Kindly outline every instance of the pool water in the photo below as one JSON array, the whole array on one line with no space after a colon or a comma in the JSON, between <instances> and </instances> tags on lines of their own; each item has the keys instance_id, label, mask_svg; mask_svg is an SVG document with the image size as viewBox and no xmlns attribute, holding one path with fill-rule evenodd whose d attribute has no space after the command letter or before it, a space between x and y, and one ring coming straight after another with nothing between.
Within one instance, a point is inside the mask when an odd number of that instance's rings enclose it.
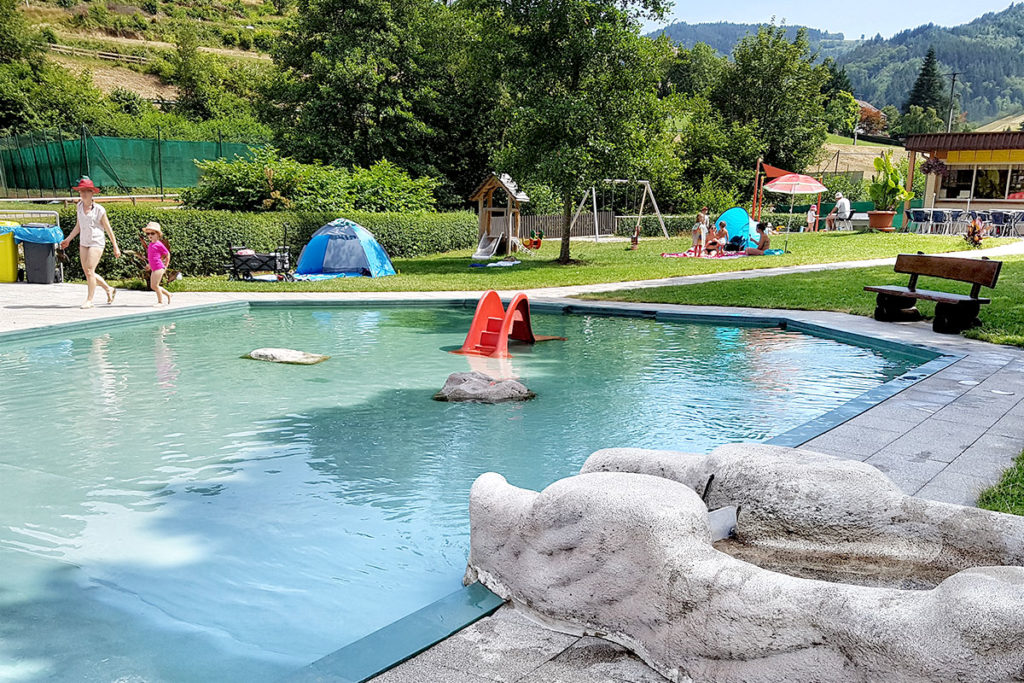
<instances>
[{"instance_id":1,"label":"pool water","mask_svg":"<svg viewBox=\"0 0 1024 683\"><path fill-rule=\"evenodd\" d=\"M431 401L448 374L484 362L444 351L460 345L473 313L469 308L265 308L110 328L107 333L0 346L0 680L273 680L459 588L468 548L468 489L479 473L497 470L516 485L536 489L577 471L590 452L603 447L638 446L701 452L728 441L769 439L909 370L921 362L794 332L581 315L534 314L536 332L569 339L513 348L514 357L497 370L516 374L539 396L529 403L488 406ZM331 360L315 366L276 365L239 359L243 353L268 345L331 354Z\"/></svg>"}]
</instances>

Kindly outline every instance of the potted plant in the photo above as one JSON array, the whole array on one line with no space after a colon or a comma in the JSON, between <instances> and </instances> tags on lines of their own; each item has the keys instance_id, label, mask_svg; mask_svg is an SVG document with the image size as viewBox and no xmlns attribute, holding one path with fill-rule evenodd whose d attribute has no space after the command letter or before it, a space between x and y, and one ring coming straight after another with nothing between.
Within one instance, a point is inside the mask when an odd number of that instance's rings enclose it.
<instances>
[{"instance_id":1,"label":"potted plant","mask_svg":"<svg viewBox=\"0 0 1024 683\"><path fill-rule=\"evenodd\" d=\"M892 164L891 152L885 152L873 161L876 172L868 188L869 195L876 209L868 212L870 228L882 231L893 231L893 222L895 215L895 210L898 205L913 198L913 193L905 188L905 179L899 169Z\"/></svg>"}]
</instances>

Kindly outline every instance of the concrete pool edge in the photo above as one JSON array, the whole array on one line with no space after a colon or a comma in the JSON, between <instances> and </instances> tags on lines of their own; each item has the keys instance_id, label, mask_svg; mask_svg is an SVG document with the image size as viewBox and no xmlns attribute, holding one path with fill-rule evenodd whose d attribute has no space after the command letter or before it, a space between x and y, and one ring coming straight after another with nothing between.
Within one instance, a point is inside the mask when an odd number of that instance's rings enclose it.
<instances>
[{"instance_id":1,"label":"concrete pool edge","mask_svg":"<svg viewBox=\"0 0 1024 683\"><path fill-rule=\"evenodd\" d=\"M668 322L776 328L809 334L875 350L895 352L922 361L921 365L848 401L835 409L767 441L772 444L798 446L834 428L965 357L925 345L878 338L771 313L707 313L680 311L671 307L647 304L618 304L537 300L530 305L538 313L601 315L617 317L642 317ZM455 592L327 655L295 672L286 680L297 681L312 680L347 682L364 681L394 667L494 611L502 603L499 598L482 587L470 586ZM71 322L0 333L0 343L103 330L109 327L167 321L203 315L270 307L330 308L335 307L367 307L474 308L477 298L456 297L433 299L410 297L401 299L295 300L284 299L246 300L199 304L95 320Z\"/></svg>"}]
</instances>

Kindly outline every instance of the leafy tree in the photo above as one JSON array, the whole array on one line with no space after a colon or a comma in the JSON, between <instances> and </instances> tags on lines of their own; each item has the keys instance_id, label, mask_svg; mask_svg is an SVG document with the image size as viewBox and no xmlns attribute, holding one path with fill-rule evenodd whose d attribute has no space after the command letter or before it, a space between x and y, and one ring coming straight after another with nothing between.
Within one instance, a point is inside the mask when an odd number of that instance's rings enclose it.
<instances>
[{"instance_id":1,"label":"leafy tree","mask_svg":"<svg viewBox=\"0 0 1024 683\"><path fill-rule=\"evenodd\" d=\"M665 115L656 95L668 46L667 40L654 41L640 36L640 19L660 17L666 7L658 0L467 0L481 21L481 43L474 60L482 71L489 66L494 77L503 83L504 139L494 155L495 167L517 177L547 184L561 199L564 231L558 262L570 262L569 226L575 203L584 189L607 177L630 177L643 162L651 141L665 126Z\"/></svg>"},{"instance_id":2,"label":"leafy tree","mask_svg":"<svg viewBox=\"0 0 1024 683\"><path fill-rule=\"evenodd\" d=\"M179 89L177 108L186 115L202 119L209 118L215 114L216 88L212 66L209 57L199 50L198 34L193 24L185 23L176 35L176 50L171 59L173 78Z\"/></svg>"},{"instance_id":3,"label":"leafy tree","mask_svg":"<svg viewBox=\"0 0 1024 683\"><path fill-rule=\"evenodd\" d=\"M823 94L827 97L831 97L835 96L840 92L846 92L853 96L854 90L845 68L838 66L833 59L829 58L824 61L825 66L828 70L828 78L823 88Z\"/></svg>"},{"instance_id":4,"label":"leafy tree","mask_svg":"<svg viewBox=\"0 0 1024 683\"><path fill-rule=\"evenodd\" d=\"M667 75L667 90L686 95L696 94L707 95L717 87L728 66L728 60L705 43L697 43L690 49L680 48L672 60Z\"/></svg>"},{"instance_id":5,"label":"leafy tree","mask_svg":"<svg viewBox=\"0 0 1024 683\"><path fill-rule=\"evenodd\" d=\"M886 119L883 113L876 109L869 107L860 107L858 113L858 130L862 133L872 135L878 134L884 131L886 127Z\"/></svg>"},{"instance_id":6,"label":"leafy tree","mask_svg":"<svg viewBox=\"0 0 1024 683\"><path fill-rule=\"evenodd\" d=\"M890 134L901 136L912 134L944 132L947 126L932 107L924 110L920 106L912 105L907 113L899 117L895 129L890 124Z\"/></svg>"},{"instance_id":7,"label":"leafy tree","mask_svg":"<svg viewBox=\"0 0 1024 683\"><path fill-rule=\"evenodd\" d=\"M917 78L902 108L902 113L907 114L912 106L916 106L924 110L931 109L935 111L941 111L948 106L948 99L945 95L945 81L939 70L934 48L930 47L923 62Z\"/></svg>"},{"instance_id":8,"label":"leafy tree","mask_svg":"<svg viewBox=\"0 0 1024 683\"><path fill-rule=\"evenodd\" d=\"M30 25L18 8L19 4L18 0L0 0L0 64L7 64L24 60L38 59L43 48L41 37Z\"/></svg>"},{"instance_id":9,"label":"leafy tree","mask_svg":"<svg viewBox=\"0 0 1024 683\"><path fill-rule=\"evenodd\" d=\"M894 105L885 105L881 110L885 123L885 129L890 136L896 136L899 130L899 126L900 112Z\"/></svg>"},{"instance_id":10,"label":"leafy tree","mask_svg":"<svg viewBox=\"0 0 1024 683\"><path fill-rule=\"evenodd\" d=\"M859 119L862 119L860 107L850 92L841 90L829 96L824 113L828 130L843 134L851 134Z\"/></svg>"},{"instance_id":11,"label":"leafy tree","mask_svg":"<svg viewBox=\"0 0 1024 683\"><path fill-rule=\"evenodd\" d=\"M468 76L465 49L472 39L473 18L448 5L428 0L298 0L297 9L272 51L278 73L267 93L273 105L265 112L283 149L301 159L364 167L384 157L415 173L459 179L448 187L449 201L460 200L479 182L487 166L486 141L491 131L487 124L495 95L493 84L478 84Z\"/></svg>"},{"instance_id":12,"label":"leafy tree","mask_svg":"<svg viewBox=\"0 0 1024 683\"><path fill-rule=\"evenodd\" d=\"M791 43L787 38L785 26L764 25L755 34L746 36L735 48L732 68L728 70L719 88L716 99L729 119L743 123L750 122L755 125L765 146L765 162L796 171L804 169L817 155L827 136L822 89L829 77L828 67L814 63L805 32L799 30Z\"/></svg>"}]
</instances>

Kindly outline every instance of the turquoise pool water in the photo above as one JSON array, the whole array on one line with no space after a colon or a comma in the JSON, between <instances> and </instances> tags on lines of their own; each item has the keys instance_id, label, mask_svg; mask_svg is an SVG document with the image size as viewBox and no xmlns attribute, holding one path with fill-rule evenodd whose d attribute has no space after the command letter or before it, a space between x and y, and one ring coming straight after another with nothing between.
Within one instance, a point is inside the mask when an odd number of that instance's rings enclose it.
<instances>
[{"instance_id":1,"label":"turquoise pool water","mask_svg":"<svg viewBox=\"0 0 1024 683\"><path fill-rule=\"evenodd\" d=\"M919 361L779 329L740 328L597 316L534 314L535 329L569 340L514 348L509 368L540 396L530 403L493 406L437 403L430 398L451 372L469 369L471 359L443 351L460 344L473 314L471 309L255 308L250 310L113 328L107 333L0 346L0 679L29 680L271 681L459 588L468 545L467 489L478 474L497 470L518 486L537 488L576 472L589 453L605 446L641 446L703 451L725 442L770 439L918 365ZM333 355L316 367L282 366L238 359L245 352L261 346L286 346Z\"/></svg>"}]
</instances>

